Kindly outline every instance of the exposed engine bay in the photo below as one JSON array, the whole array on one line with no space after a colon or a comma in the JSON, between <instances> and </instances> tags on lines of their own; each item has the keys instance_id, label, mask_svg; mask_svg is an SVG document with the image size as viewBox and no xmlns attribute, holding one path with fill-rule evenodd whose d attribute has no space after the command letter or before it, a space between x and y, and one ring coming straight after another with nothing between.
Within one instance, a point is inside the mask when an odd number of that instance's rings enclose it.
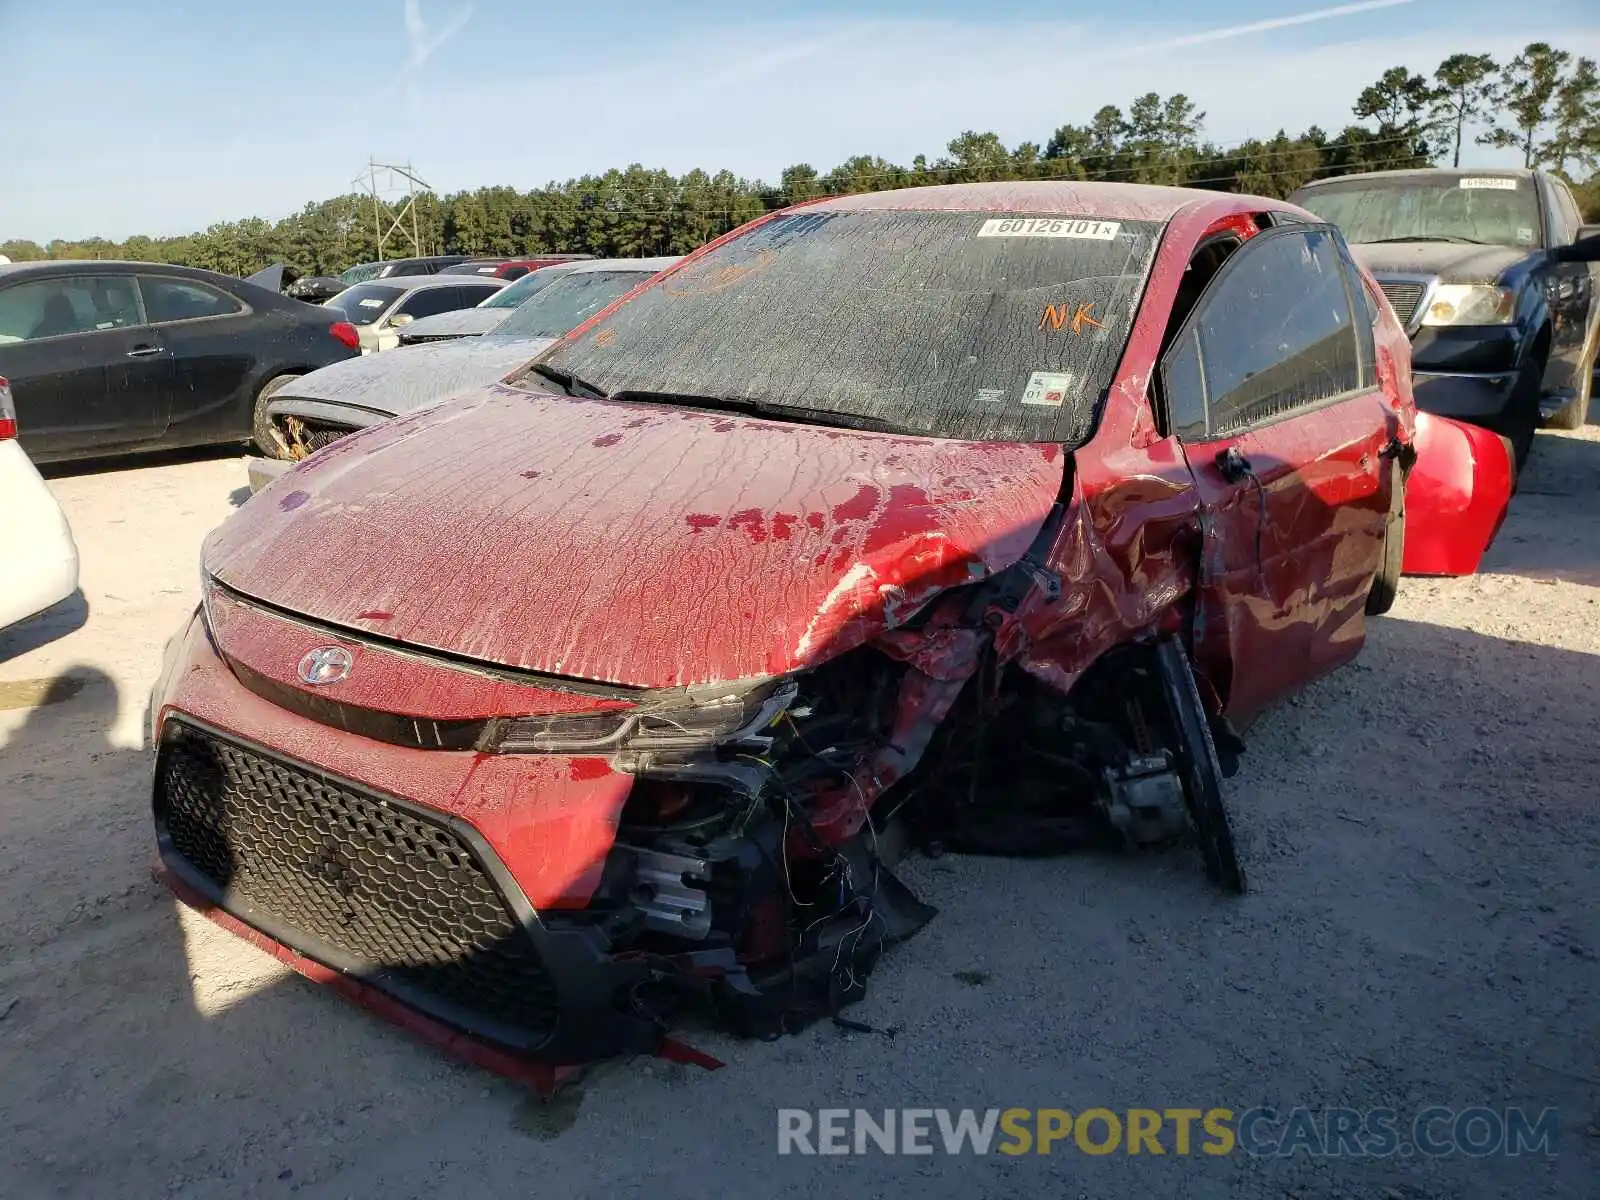
<instances>
[{"instance_id":1,"label":"exposed engine bay","mask_svg":"<svg viewBox=\"0 0 1600 1200\"><path fill-rule=\"evenodd\" d=\"M520 721L500 732L500 750L608 749L616 768L636 776L601 883L587 909L564 917L603 935L614 958L649 962L649 981L632 989L631 1004L663 1030L683 1005L697 1006L736 1034L774 1036L838 1011L864 994L866 977L886 948L915 934L936 914L897 878L891 867L904 850L1038 856L1091 846L1132 848L1197 840L1212 881L1228 891L1245 890L1221 797L1222 768L1187 658L1176 637L1154 638L1106 654L1064 696L1015 664L997 662L992 605L1036 569L1026 560L988 581L948 591L893 631L793 678L703 690L690 707L590 718L586 729L567 719Z\"/></svg>"}]
</instances>

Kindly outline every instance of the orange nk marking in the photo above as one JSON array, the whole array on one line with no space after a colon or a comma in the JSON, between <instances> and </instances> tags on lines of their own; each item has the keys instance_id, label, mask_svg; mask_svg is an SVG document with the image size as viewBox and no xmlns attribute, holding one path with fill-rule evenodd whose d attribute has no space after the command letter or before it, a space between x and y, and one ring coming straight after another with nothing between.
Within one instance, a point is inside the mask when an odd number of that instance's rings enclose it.
<instances>
[{"instance_id":1,"label":"orange nk marking","mask_svg":"<svg viewBox=\"0 0 1600 1200\"><path fill-rule=\"evenodd\" d=\"M1074 313L1070 305L1047 305L1037 329L1042 330L1048 325L1055 331L1059 331L1065 323L1074 334L1082 334L1086 325L1095 328L1103 328L1103 324L1095 319L1092 314L1094 302L1079 305Z\"/></svg>"}]
</instances>

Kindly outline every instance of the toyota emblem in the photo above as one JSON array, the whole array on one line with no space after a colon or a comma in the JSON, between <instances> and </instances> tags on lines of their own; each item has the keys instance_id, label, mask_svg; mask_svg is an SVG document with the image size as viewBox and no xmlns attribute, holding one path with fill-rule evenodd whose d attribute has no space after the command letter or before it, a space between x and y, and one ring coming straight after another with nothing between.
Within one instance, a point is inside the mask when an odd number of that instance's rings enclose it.
<instances>
[{"instance_id":1,"label":"toyota emblem","mask_svg":"<svg viewBox=\"0 0 1600 1200\"><path fill-rule=\"evenodd\" d=\"M337 646L316 648L305 654L298 664L298 676L305 683L315 686L331 684L345 679L349 674L353 664L353 657L347 649Z\"/></svg>"}]
</instances>

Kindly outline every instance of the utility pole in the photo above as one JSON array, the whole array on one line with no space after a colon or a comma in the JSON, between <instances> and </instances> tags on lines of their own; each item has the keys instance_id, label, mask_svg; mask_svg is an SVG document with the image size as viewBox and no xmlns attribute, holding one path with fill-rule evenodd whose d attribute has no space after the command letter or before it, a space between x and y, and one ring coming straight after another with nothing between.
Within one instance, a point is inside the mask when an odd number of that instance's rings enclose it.
<instances>
[{"instance_id":1,"label":"utility pole","mask_svg":"<svg viewBox=\"0 0 1600 1200\"><path fill-rule=\"evenodd\" d=\"M419 193L431 190L428 184L416 174L409 159L403 164L381 163L370 157L363 173L355 180L371 197L378 260L386 259L386 244L397 234L410 244L412 254L419 257L424 253L416 201ZM403 190L404 202L396 209L387 196ZM385 186L380 187L379 172L385 172Z\"/></svg>"}]
</instances>

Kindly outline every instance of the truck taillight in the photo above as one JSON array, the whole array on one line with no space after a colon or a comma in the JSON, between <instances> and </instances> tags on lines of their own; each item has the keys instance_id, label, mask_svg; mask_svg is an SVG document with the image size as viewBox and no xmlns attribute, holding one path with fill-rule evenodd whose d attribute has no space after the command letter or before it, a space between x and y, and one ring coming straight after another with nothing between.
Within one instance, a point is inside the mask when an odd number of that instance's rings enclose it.
<instances>
[{"instance_id":1,"label":"truck taillight","mask_svg":"<svg viewBox=\"0 0 1600 1200\"><path fill-rule=\"evenodd\" d=\"M354 325L348 322L337 322L330 326L329 332L337 340L349 348L358 349L360 344L358 331Z\"/></svg>"},{"instance_id":2,"label":"truck taillight","mask_svg":"<svg viewBox=\"0 0 1600 1200\"><path fill-rule=\"evenodd\" d=\"M12 439L17 436L17 427L14 404L8 380L0 376L0 441Z\"/></svg>"}]
</instances>

